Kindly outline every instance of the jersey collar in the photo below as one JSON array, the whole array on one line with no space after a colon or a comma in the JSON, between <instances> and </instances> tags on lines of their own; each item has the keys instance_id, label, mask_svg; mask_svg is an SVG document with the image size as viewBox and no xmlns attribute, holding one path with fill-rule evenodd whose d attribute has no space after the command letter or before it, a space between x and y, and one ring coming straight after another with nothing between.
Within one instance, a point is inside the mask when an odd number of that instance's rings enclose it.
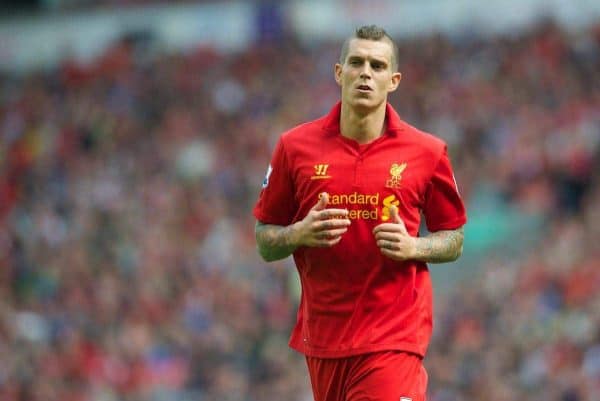
<instances>
[{"instance_id":1,"label":"jersey collar","mask_svg":"<svg viewBox=\"0 0 600 401\"><path fill-rule=\"evenodd\" d=\"M340 133L341 100L333 106L329 113L325 116L322 128L327 135L336 135ZM403 130L403 124L399 115L389 103L386 103L386 111L387 129L385 133L387 135L396 136L398 132Z\"/></svg>"}]
</instances>

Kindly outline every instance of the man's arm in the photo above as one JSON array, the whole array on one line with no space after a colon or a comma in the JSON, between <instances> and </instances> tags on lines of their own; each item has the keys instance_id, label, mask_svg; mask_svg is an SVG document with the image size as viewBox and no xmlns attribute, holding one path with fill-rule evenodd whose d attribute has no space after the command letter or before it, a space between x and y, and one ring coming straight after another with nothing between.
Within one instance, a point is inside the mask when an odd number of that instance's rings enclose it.
<instances>
[{"instance_id":1,"label":"man's arm","mask_svg":"<svg viewBox=\"0 0 600 401\"><path fill-rule=\"evenodd\" d=\"M450 262L456 260L461 256L463 248L464 231L463 227L455 230L443 230L432 233L424 237L416 238L415 259L431 263L439 263Z\"/></svg>"},{"instance_id":2,"label":"man's arm","mask_svg":"<svg viewBox=\"0 0 600 401\"><path fill-rule=\"evenodd\" d=\"M348 217L348 211L344 209L327 209L328 193L323 193L316 205L311 209L304 219L293 224L286 226L267 224L257 221L255 228L255 234L259 253L265 261L273 261L289 257L299 246L320 247L330 247L338 243L350 224Z\"/></svg>"},{"instance_id":3,"label":"man's arm","mask_svg":"<svg viewBox=\"0 0 600 401\"><path fill-rule=\"evenodd\" d=\"M454 230L441 230L430 234L424 237L413 237L408 233L404 224L400 218L396 207L392 207L390 211L391 213L391 222L378 225L374 230L374 235L378 246L382 254L392 259L400 261L407 260L417 260L432 263L441 263L454 261L461 256L463 247L464 231L462 227Z\"/></svg>"},{"instance_id":4,"label":"man's arm","mask_svg":"<svg viewBox=\"0 0 600 401\"><path fill-rule=\"evenodd\" d=\"M266 224L256 221L255 234L259 253L264 260L268 262L285 258L292 254L298 246L297 241L294 237L295 234L293 225L285 226Z\"/></svg>"}]
</instances>

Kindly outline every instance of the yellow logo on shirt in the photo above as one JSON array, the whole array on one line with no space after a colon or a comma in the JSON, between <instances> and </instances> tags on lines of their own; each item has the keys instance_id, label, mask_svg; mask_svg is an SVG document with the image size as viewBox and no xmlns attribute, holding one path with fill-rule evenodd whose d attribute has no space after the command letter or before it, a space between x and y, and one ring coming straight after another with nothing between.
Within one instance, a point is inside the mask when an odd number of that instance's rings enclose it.
<instances>
[{"instance_id":1,"label":"yellow logo on shirt","mask_svg":"<svg viewBox=\"0 0 600 401\"><path fill-rule=\"evenodd\" d=\"M352 220L356 219L367 220L374 220L376 221L380 219L384 222L390 220L390 208L392 205L398 207L400 203L394 194L386 197L380 202L380 192L370 194L355 192L351 193L329 194L329 200L328 205L334 207L346 207L351 206L349 210L348 218Z\"/></svg>"},{"instance_id":2,"label":"yellow logo on shirt","mask_svg":"<svg viewBox=\"0 0 600 401\"><path fill-rule=\"evenodd\" d=\"M383 199L383 204L381 220L386 221L390 219L390 209L392 205L398 207L400 201L396 199L395 195L390 195Z\"/></svg>"},{"instance_id":3,"label":"yellow logo on shirt","mask_svg":"<svg viewBox=\"0 0 600 401\"><path fill-rule=\"evenodd\" d=\"M386 187L391 188L400 188L400 182L402 178L402 172L407 168L407 163L398 164L394 163L390 168L390 178L386 182Z\"/></svg>"},{"instance_id":4,"label":"yellow logo on shirt","mask_svg":"<svg viewBox=\"0 0 600 401\"><path fill-rule=\"evenodd\" d=\"M327 179L331 178L331 176L326 174L329 166L329 164L316 164L314 165L315 173L311 178L312 179Z\"/></svg>"}]
</instances>

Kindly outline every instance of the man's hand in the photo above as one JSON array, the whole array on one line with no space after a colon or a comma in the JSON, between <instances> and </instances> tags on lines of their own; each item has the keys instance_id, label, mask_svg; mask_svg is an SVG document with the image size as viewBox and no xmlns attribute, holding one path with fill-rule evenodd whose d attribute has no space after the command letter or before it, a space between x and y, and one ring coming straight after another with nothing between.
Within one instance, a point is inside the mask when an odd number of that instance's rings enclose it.
<instances>
[{"instance_id":1,"label":"man's hand","mask_svg":"<svg viewBox=\"0 0 600 401\"><path fill-rule=\"evenodd\" d=\"M331 247L339 242L351 223L348 217L348 210L344 209L340 209L326 208L329 198L327 193L322 193L316 205L312 208L304 219L296 223L293 228L295 240L298 246L319 247Z\"/></svg>"},{"instance_id":2,"label":"man's hand","mask_svg":"<svg viewBox=\"0 0 600 401\"><path fill-rule=\"evenodd\" d=\"M317 203L302 220L287 226L264 224L260 222L256 223L255 232L258 250L265 261L272 261L282 259L292 254L299 246L318 247L330 247L338 243L350 224L347 209L327 209L328 193L322 193Z\"/></svg>"},{"instance_id":3,"label":"man's hand","mask_svg":"<svg viewBox=\"0 0 600 401\"><path fill-rule=\"evenodd\" d=\"M373 231L377 244L382 254L394 260L401 261L415 258L417 249L417 238L410 236L406 229L404 223L399 216L397 206L390 206L390 214L391 222L387 223L383 223L375 227Z\"/></svg>"}]
</instances>

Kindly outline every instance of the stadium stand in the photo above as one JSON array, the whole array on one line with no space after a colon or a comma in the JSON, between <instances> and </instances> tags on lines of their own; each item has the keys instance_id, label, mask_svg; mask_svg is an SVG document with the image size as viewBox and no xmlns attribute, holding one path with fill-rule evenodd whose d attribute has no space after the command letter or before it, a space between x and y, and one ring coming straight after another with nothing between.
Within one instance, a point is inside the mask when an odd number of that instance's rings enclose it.
<instances>
[{"instance_id":1,"label":"stadium stand","mask_svg":"<svg viewBox=\"0 0 600 401\"><path fill-rule=\"evenodd\" d=\"M0 76L0 399L7 401L267 400L309 400L311 396L303 360L285 347L295 314L297 289L289 260L266 265L256 256L251 212L275 139L284 129L326 111L339 95L330 71L338 45L326 42L308 49L290 36L282 42L225 55L204 47L191 52L142 57L132 42L118 41L90 66L67 60L56 70ZM460 187L473 216L472 247L480 252L461 281L439 296L434 338L426 363L430 375L430 401L488 400L501 401L531 400L600 401L600 105L600 25L569 33L548 20L519 35L456 39L439 35L400 40L402 86L391 99L405 120L441 135L449 144ZM538 228L524 236L518 226L502 226L511 217L517 221L535 220Z\"/></svg>"}]
</instances>

